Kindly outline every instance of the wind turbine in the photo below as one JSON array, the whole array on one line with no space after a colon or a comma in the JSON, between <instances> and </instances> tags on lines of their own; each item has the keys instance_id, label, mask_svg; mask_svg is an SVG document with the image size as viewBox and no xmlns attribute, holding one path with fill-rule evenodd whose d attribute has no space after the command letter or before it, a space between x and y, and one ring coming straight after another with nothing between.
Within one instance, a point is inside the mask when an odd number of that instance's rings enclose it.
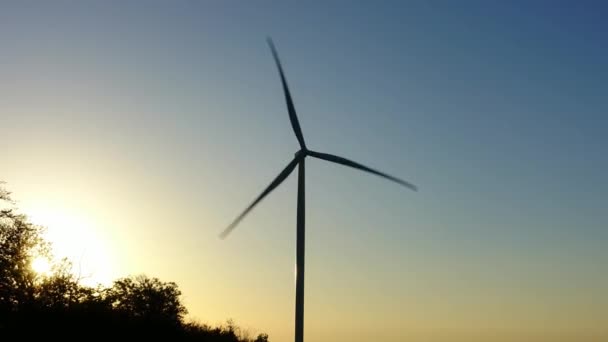
<instances>
[{"instance_id":1,"label":"wind turbine","mask_svg":"<svg viewBox=\"0 0 608 342\"><path fill-rule=\"evenodd\" d=\"M278 54L272 41L269 37L267 41L273 56L280 75L291 125L300 146L300 150L296 152L293 159L252 203L219 235L222 239L226 238L244 217L264 198L284 181L298 165L297 225L296 252L296 299L295 322L295 342L303 342L304 304L304 279L305 257L305 158L309 156L331 162L347 166L379 176L397 183L417 192L417 186L400 179L339 156L314 151L307 148L283 70Z\"/></svg>"}]
</instances>

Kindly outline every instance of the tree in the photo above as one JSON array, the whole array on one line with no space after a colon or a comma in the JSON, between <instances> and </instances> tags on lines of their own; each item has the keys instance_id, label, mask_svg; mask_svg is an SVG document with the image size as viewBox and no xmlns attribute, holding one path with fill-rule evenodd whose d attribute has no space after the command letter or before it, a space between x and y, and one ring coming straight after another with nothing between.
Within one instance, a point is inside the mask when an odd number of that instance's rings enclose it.
<instances>
[{"instance_id":1,"label":"tree","mask_svg":"<svg viewBox=\"0 0 608 342\"><path fill-rule=\"evenodd\" d=\"M14 203L10 197L10 193L0 186L0 240L0 312L5 315L19 310L32 309L65 307L73 303L81 302L92 293L91 289L80 286L75 276L70 272L71 264L65 259L53 265L52 275L38 275L32 268L32 261L38 257L52 259L50 243L43 239L44 228L30 223L25 215L16 213L15 209L11 207Z\"/></svg>"},{"instance_id":2,"label":"tree","mask_svg":"<svg viewBox=\"0 0 608 342\"><path fill-rule=\"evenodd\" d=\"M259 334L254 342L267 342L269 341L268 337L269 338L267 334L263 333L261 334Z\"/></svg>"},{"instance_id":3,"label":"tree","mask_svg":"<svg viewBox=\"0 0 608 342\"><path fill-rule=\"evenodd\" d=\"M179 323L187 311L180 301L181 292L175 283L171 282L163 282L156 278L150 278L144 275L140 275L135 277L129 277L116 280L111 288L107 290L106 297L114 309L124 313L131 317Z\"/></svg>"},{"instance_id":4,"label":"tree","mask_svg":"<svg viewBox=\"0 0 608 342\"><path fill-rule=\"evenodd\" d=\"M83 286L79 283L79 279L71 272L72 264L66 259L64 259L54 265L50 276L41 277L35 289L35 298L39 307L49 309L66 309L85 306L87 307L105 305L107 304L103 295L103 288L100 286L94 288Z\"/></svg>"},{"instance_id":5,"label":"tree","mask_svg":"<svg viewBox=\"0 0 608 342\"><path fill-rule=\"evenodd\" d=\"M123 339L158 339L176 341L238 342L268 342L268 336L262 333L254 341L231 321L226 325L213 328L206 325L185 322L184 317L187 311L180 301L181 293L176 284L145 276L128 277L116 280L110 288L99 287L93 288L81 285L78 278L71 271L71 263L66 259L54 263L50 275L38 275L32 268L32 261L39 256L52 260L51 245L43 239L43 228L29 222L26 216L17 212L9 192L5 190L0 181L0 336L14 336L22 340L39 339L79 340L94 333L96 338L104 340Z\"/></svg>"},{"instance_id":6,"label":"tree","mask_svg":"<svg viewBox=\"0 0 608 342\"><path fill-rule=\"evenodd\" d=\"M25 215L15 213L13 208L7 208L5 204L11 204L10 194L0 187L0 201L4 204L0 210L0 312L15 311L20 306L28 305L34 301L36 281L40 279L30 266L34 257L40 255L47 255L51 252L49 244L42 239L43 228L29 222Z\"/></svg>"}]
</instances>

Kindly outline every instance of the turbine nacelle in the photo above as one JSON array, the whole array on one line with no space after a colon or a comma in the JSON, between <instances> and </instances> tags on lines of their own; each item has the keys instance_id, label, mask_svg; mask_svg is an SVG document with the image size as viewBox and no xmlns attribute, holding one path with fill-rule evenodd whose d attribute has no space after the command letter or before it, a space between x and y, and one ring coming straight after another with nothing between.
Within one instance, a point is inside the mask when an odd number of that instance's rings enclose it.
<instances>
[{"instance_id":1,"label":"turbine nacelle","mask_svg":"<svg viewBox=\"0 0 608 342\"><path fill-rule=\"evenodd\" d=\"M303 148L299 150L294 154L294 158L298 160L302 160L307 156L308 156L310 151L307 149Z\"/></svg>"}]
</instances>

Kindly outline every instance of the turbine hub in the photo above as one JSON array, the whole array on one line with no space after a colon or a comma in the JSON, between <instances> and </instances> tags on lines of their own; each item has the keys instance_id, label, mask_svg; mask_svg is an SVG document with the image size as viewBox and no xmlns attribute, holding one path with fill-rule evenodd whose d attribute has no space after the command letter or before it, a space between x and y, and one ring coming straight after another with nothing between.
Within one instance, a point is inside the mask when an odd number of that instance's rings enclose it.
<instances>
[{"instance_id":1,"label":"turbine hub","mask_svg":"<svg viewBox=\"0 0 608 342\"><path fill-rule=\"evenodd\" d=\"M295 157L297 158L301 158L301 159L305 158L308 154L308 150L306 149L301 149L295 153Z\"/></svg>"}]
</instances>

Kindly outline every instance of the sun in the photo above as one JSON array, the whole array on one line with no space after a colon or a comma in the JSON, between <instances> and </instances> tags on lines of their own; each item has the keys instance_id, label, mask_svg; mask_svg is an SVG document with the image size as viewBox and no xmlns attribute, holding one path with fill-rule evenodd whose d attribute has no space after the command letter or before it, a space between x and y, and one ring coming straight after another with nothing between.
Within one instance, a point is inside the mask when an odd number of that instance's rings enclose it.
<instances>
[{"instance_id":1,"label":"sun","mask_svg":"<svg viewBox=\"0 0 608 342\"><path fill-rule=\"evenodd\" d=\"M102 231L87 217L63 208L53 207L33 208L27 211L29 219L36 224L46 227L46 231L42 237L51 243L53 257L55 261L66 258L72 263L71 273L79 279L80 283L90 286L103 285L109 285L115 279L115 264L107 238L103 236ZM40 257L36 257L31 264L32 269L40 274L49 274L53 261Z\"/></svg>"},{"instance_id":2,"label":"sun","mask_svg":"<svg viewBox=\"0 0 608 342\"><path fill-rule=\"evenodd\" d=\"M32 261L31 266L32 270L41 275L49 275L51 270L51 266L48 259L44 257L37 257Z\"/></svg>"}]
</instances>

